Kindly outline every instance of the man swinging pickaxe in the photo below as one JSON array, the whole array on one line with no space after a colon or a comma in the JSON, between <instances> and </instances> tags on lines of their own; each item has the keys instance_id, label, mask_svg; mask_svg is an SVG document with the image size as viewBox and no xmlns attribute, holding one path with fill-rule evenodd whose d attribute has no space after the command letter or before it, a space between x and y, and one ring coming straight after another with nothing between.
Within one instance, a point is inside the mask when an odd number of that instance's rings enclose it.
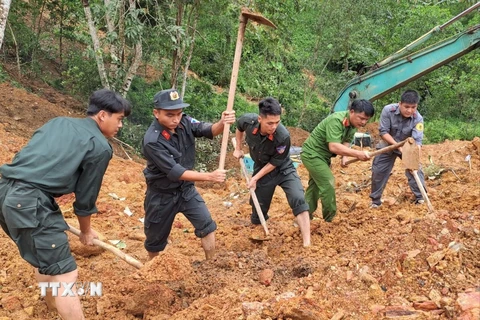
<instances>
[{"instance_id":1,"label":"man swinging pickaxe","mask_svg":"<svg viewBox=\"0 0 480 320\"><path fill-rule=\"evenodd\" d=\"M237 38L234 60L232 69L231 80L230 84L226 111L232 111L233 107L237 81L243 43L246 26L249 19L261 24L276 28L276 26L270 21L264 17L259 14L251 12L246 8L242 8L240 16L240 23ZM219 165L219 169L223 170L225 166L225 161L228 143L230 125L225 124L224 128L222 140L220 158ZM241 143L240 141L237 143Z\"/></svg>"}]
</instances>

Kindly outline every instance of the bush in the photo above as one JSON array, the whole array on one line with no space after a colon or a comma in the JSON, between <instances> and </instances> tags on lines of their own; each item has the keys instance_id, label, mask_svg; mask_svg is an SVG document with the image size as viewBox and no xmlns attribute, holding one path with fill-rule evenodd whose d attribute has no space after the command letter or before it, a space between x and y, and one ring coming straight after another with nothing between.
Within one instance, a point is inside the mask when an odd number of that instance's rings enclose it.
<instances>
[{"instance_id":1,"label":"bush","mask_svg":"<svg viewBox=\"0 0 480 320\"><path fill-rule=\"evenodd\" d=\"M480 122L463 122L459 120L455 119L441 119L439 120L432 120L425 123L424 142L426 144L431 144L438 143L442 142L447 139L450 140L471 140L475 137L480 137Z\"/></svg>"}]
</instances>

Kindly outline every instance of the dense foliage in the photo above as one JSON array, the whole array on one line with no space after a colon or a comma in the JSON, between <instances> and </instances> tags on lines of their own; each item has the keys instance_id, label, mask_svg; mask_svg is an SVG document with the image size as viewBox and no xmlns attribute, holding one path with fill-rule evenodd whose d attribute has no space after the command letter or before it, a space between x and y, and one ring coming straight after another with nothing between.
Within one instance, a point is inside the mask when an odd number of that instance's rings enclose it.
<instances>
[{"instance_id":1,"label":"dense foliage","mask_svg":"<svg viewBox=\"0 0 480 320\"><path fill-rule=\"evenodd\" d=\"M257 103L262 97L273 96L280 100L285 110L284 125L299 127L309 131L328 114L337 95L346 82L358 74L368 71L370 67L473 5L476 1L314 0L266 0L260 1L198 0L140 1L135 10L128 10L128 3L120 0L104 2L96 0L89 2L100 39L104 45L124 45L126 52L133 50L131 41L142 40L143 50L142 64L126 96L134 103L135 110L121 136L127 143L138 146L145 130L152 120L151 111L153 94L176 83L177 88L186 87L184 100L192 105L186 111L198 119L212 121L219 119L221 111L225 109L239 22L240 7L244 6L261 13L277 25L276 30L251 22L247 24L235 100L237 115L247 112L255 112ZM57 1L13 1L8 22L11 32L7 32L0 56L6 64L16 64L23 74L38 76L59 89L84 99L94 90L101 86L93 49L84 12L78 1L65 0ZM420 109L426 120L426 142L433 143L448 139L470 139L480 135L479 123L480 109L480 69L478 49L411 83L407 87L418 90L422 97ZM457 20L434 36L423 46L428 46L480 23L480 14L477 10ZM116 22L125 20L125 42L118 44L121 35L108 33L105 26L107 17ZM404 87L374 102L378 111L384 105L398 100ZM219 148L205 143L205 153L213 158ZM45 73L43 66L53 63L60 74ZM185 84L183 74L186 64L191 72ZM108 64L121 63L105 58ZM0 71L0 79L6 79L5 73Z\"/></svg>"}]
</instances>

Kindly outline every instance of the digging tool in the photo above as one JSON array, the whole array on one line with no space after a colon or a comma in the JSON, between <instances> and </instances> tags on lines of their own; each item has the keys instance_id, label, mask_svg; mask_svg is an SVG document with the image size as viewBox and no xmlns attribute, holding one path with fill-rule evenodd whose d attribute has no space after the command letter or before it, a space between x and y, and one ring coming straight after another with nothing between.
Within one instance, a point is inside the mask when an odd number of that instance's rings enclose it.
<instances>
[{"instance_id":1,"label":"digging tool","mask_svg":"<svg viewBox=\"0 0 480 320\"><path fill-rule=\"evenodd\" d=\"M426 201L429 212L435 211L429 199L426 191L418 175L419 163L419 149L415 142L413 138L408 138L406 143L404 145L402 151L402 162L406 169L411 171L420 190L424 200Z\"/></svg>"},{"instance_id":2,"label":"digging tool","mask_svg":"<svg viewBox=\"0 0 480 320\"><path fill-rule=\"evenodd\" d=\"M93 239L93 244L102 248L112 253L128 263L129 264L139 269L143 267L143 264L129 255L123 252L115 247L104 242L98 239ZM69 225L69 227L68 231L77 236L80 237L80 235L81 231Z\"/></svg>"},{"instance_id":3,"label":"digging tool","mask_svg":"<svg viewBox=\"0 0 480 320\"><path fill-rule=\"evenodd\" d=\"M254 236L250 237L254 240L262 241L266 240L270 240L266 237L268 237L269 233L264 216L254 189L250 188L249 187L250 194L252 198L252 200L254 204L260 221L265 233L265 238ZM240 158L239 161L241 168L241 170L246 180L247 186L250 180L248 172L247 172L243 158ZM232 143L235 149L236 145L236 139L232 137Z\"/></svg>"},{"instance_id":4,"label":"digging tool","mask_svg":"<svg viewBox=\"0 0 480 320\"><path fill-rule=\"evenodd\" d=\"M393 150L395 150L401 147L406 143L407 139L406 139L402 141L384 148L378 150L373 152L369 152L369 156L372 157L377 156L377 155L389 152ZM347 161L346 161L345 165L346 165L359 161L359 159L358 158L354 158Z\"/></svg>"},{"instance_id":5,"label":"digging tool","mask_svg":"<svg viewBox=\"0 0 480 320\"><path fill-rule=\"evenodd\" d=\"M257 13L250 12L247 8L242 8L240 16L240 23L238 32L234 58L232 70L231 79L227 103L227 107L226 111L232 111L233 109L236 87L243 43L246 26L249 19L261 24L276 28L276 26L270 21L261 15ZM223 133L219 165L219 169L223 170L225 166L225 161L228 143L230 124L225 124Z\"/></svg>"}]
</instances>

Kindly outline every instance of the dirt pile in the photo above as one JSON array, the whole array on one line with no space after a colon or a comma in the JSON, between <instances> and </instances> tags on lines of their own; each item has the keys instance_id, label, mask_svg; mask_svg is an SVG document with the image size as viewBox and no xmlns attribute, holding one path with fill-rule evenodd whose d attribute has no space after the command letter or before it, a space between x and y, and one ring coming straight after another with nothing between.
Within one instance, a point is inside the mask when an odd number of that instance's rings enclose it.
<instances>
[{"instance_id":1,"label":"dirt pile","mask_svg":"<svg viewBox=\"0 0 480 320\"><path fill-rule=\"evenodd\" d=\"M149 263L143 244L143 203L145 184L142 172L143 164L117 157L113 158L105 176L98 201L99 213L92 218L93 227L104 235L105 241L120 240L127 246L122 250L146 264L140 271L106 251L84 252L75 236L69 235L79 270L79 281L102 282L103 297L86 296L81 299L88 319L314 319L478 319L480 287L480 160L478 140L470 141L446 141L441 144L424 146L422 157L430 199L435 209L433 213L428 212L426 206L414 206L401 163L397 162L384 194L384 205L378 209L369 209L370 162L358 162L345 169L340 167L338 159L333 159L332 167L336 178L338 213L332 224L317 218L312 221L312 247L303 249L299 230L293 224L293 216L281 188L276 191L267 222L271 235L271 241L253 242L248 238L260 228L251 226L248 193L235 161L226 164L231 173L226 184L199 183L198 187L218 225L217 238L218 254L214 260L205 262L203 251L190 223L180 213L176 218L167 250ZM20 258L12 241L0 232L0 319L54 319L56 315L48 311L33 276L32 268ZM26 142L30 132L50 117L69 114L68 109L5 84L0 84L0 96L9 98L0 100L0 164L10 161ZM67 195L57 200L69 224L78 226L72 211L73 195ZM298 171L305 188L308 182L308 172L300 165ZM295 132L292 136L303 138L304 132Z\"/></svg>"}]
</instances>

